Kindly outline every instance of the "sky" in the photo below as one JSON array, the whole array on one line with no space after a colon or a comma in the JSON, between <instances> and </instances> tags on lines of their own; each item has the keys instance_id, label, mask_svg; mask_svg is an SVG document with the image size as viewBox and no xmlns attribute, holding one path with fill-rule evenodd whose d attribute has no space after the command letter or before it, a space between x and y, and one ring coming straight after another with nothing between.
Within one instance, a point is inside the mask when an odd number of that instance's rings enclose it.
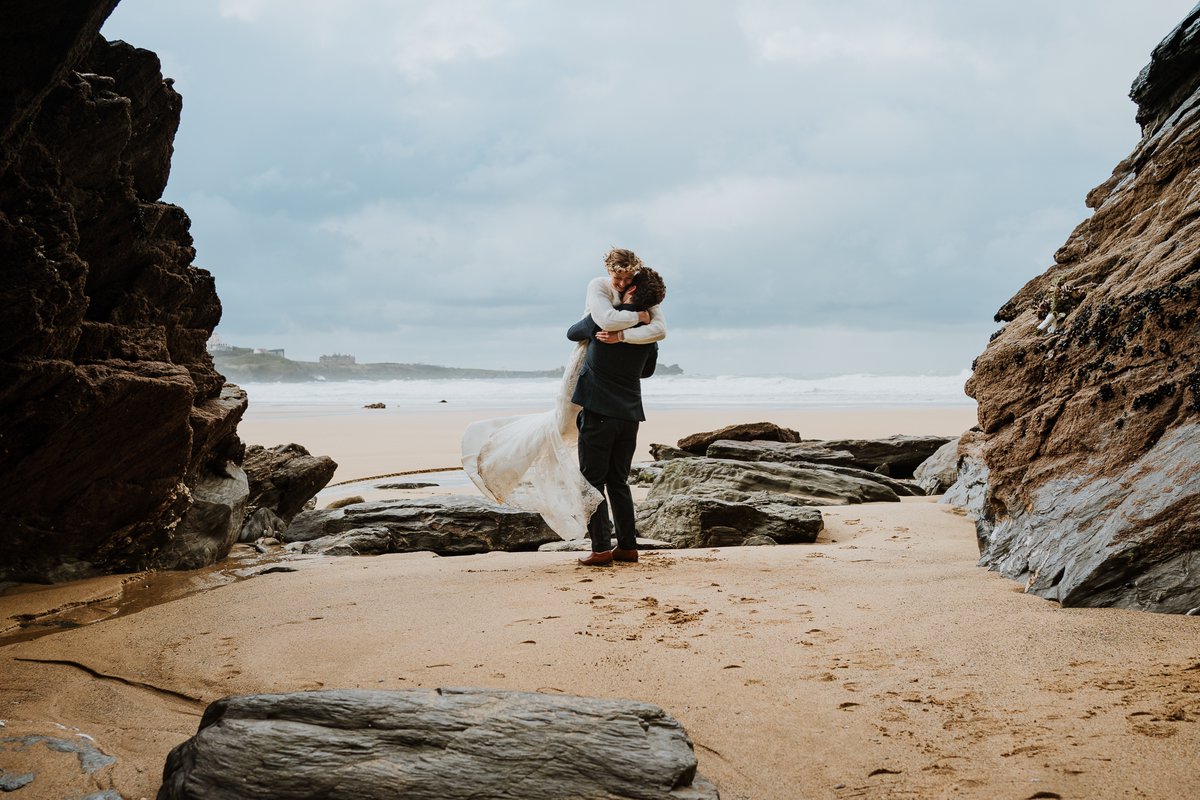
<instances>
[{"instance_id":1,"label":"sky","mask_svg":"<svg viewBox=\"0 0 1200 800\"><path fill-rule=\"evenodd\" d=\"M1053 263L1053 253L1090 212L1083 201L1140 139L1128 88L1158 42L1187 14L1194 0L609 0L602 2L551 0L122 0L102 33L156 52L184 102L166 200L191 216L197 266L213 272L225 312L216 333L231 345L285 349L289 358L308 360L339 351L367 360L503 369L549 369L566 362L565 330L583 311L584 291L611 246L631 248L665 277L667 334L658 359L693 374L955 374L967 369L997 327L992 314L1023 285Z\"/></svg>"}]
</instances>

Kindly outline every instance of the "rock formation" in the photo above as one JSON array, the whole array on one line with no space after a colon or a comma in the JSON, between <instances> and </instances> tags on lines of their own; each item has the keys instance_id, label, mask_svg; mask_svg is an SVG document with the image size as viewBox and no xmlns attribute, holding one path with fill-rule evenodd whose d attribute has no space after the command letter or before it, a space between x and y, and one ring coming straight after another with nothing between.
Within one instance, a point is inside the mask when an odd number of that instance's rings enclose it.
<instances>
[{"instance_id":1,"label":"rock formation","mask_svg":"<svg viewBox=\"0 0 1200 800\"><path fill-rule=\"evenodd\" d=\"M716 787L698 775L693 746L682 726L659 707L634 701L481 689L440 689L396 691L334 690L224 698L206 709L197 734L170 752L158 800L280 800L400 797L416 800L452 800L456 798L522 798L528 800L591 798L654 800L717 800Z\"/></svg>"},{"instance_id":2,"label":"rock formation","mask_svg":"<svg viewBox=\"0 0 1200 800\"><path fill-rule=\"evenodd\" d=\"M342 508L301 512L280 536L286 542L306 542L299 550L335 555L376 554L388 552L432 551L441 555L460 555L489 552L494 550L515 551L536 550L540 545L560 540L538 514L495 504L480 497L452 495L442 497L405 500L390 500L349 505Z\"/></svg>"},{"instance_id":3,"label":"rock formation","mask_svg":"<svg viewBox=\"0 0 1200 800\"><path fill-rule=\"evenodd\" d=\"M692 434L679 440L677 444L679 449L698 455L704 455L709 444L718 440L751 441L801 442L798 432L767 422L758 422L732 425L713 431Z\"/></svg>"},{"instance_id":4,"label":"rock formation","mask_svg":"<svg viewBox=\"0 0 1200 800\"><path fill-rule=\"evenodd\" d=\"M246 406L245 395L215 371L205 345L222 313L211 274L192 265L194 251L184 210L161 201L182 103L153 53L97 35L117 0L13 0L0 5L0 511L0 579L63 580L100 572L197 565L223 556L236 538L247 482L239 467L244 449L235 428Z\"/></svg>"},{"instance_id":5,"label":"rock formation","mask_svg":"<svg viewBox=\"0 0 1200 800\"><path fill-rule=\"evenodd\" d=\"M1111 606L1181 613L1200 606L1200 397L1200 197L1195 188L1200 181L1200 5L1156 48L1131 90L1143 136L1133 151L1086 200L1095 213L1079 225L1055 255L1055 264L1025 286L996 313L1005 324L978 359L966 392L977 399L988 485L978 525L983 564L1026 583L1028 591L1070 606Z\"/></svg>"}]
</instances>

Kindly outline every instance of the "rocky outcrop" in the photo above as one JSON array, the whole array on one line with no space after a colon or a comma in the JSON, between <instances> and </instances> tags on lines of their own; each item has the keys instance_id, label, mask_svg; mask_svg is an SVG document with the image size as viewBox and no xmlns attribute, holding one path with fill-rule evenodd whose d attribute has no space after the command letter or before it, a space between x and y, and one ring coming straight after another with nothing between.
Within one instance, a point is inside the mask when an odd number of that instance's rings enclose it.
<instances>
[{"instance_id":1,"label":"rocky outcrop","mask_svg":"<svg viewBox=\"0 0 1200 800\"><path fill-rule=\"evenodd\" d=\"M709 445L717 440L795 442L801 441L798 432L767 422L758 422L728 426L714 431L698 433L687 436L677 442L678 448L696 455L704 455Z\"/></svg>"},{"instance_id":2,"label":"rocky outcrop","mask_svg":"<svg viewBox=\"0 0 1200 800\"><path fill-rule=\"evenodd\" d=\"M446 496L436 498L393 500L356 504L332 510L305 511L298 515L280 538L288 542L305 542L302 551L344 555L395 552L431 551L441 555L460 555L489 552L494 550L517 551L536 550L540 545L560 540L538 514L503 506L472 496Z\"/></svg>"},{"instance_id":3,"label":"rocky outcrop","mask_svg":"<svg viewBox=\"0 0 1200 800\"><path fill-rule=\"evenodd\" d=\"M1070 606L1112 606L1183 613L1200 605L1200 480L1195 479L1200 454L1200 200L1194 189L1200 178L1200 6L1157 47L1132 89L1143 137L1134 150L1086 200L1095 213L1074 230L1046 273L1032 280L998 311L997 320L1006 323L978 359L966 391L977 400L987 478L987 496L979 526L982 564L1027 584L1027 590Z\"/></svg>"},{"instance_id":4,"label":"rocky outcrop","mask_svg":"<svg viewBox=\"0 0 1200 800\"><path fill-rule=\"evenodd\" d=\"M179 566L225 555L228 530L222 515L188 514L196 496L209 494L214 482L235 474L244 450L235 429L246 405L245 395L217 374L204 347L222 313L211 274L194 266L188 217L181 208L161 202L182 103L153 53L97 36L116 0L69 0L53 3L16 0L0 5L0 277L0 528L0 579L63 580L101 572ZM180 527L197 543L201 550L190 552ZM243 500L229 495L228 486L219 491L235 507Z\"/></svg>"},{"instance_id":5,"label":"rocky outcrop","mask_svg":"<svg viewBox=\"0 0 1200 800\"><path fill-rule=\"evenodd\" d=\"M813 543L823 528L822 514L802 499L784 493L763 491L741 495L734 499L722 499L716 496L681 494L649 501L638 508L637 523L639 531L651 538L668 542L675 548L693 548L743 546L768 543L762 539L770 539L769 544Z\"/></svg>"},{"instance_id":6,"label":"rocky outcrop","mask_svg":"<svg viewBox=\"0 0 1200 800\"><path fill-rule=\"evenodd\" d=\"M852 467L875 472L891 477L905 479L913 477L915 469L949 441L952 437L936 436L897 435L878 439L806 440L796 443L780 443L769 441L715 441L709 444L706 453L709 457L759 461L775 461L783 463L802 462Z\"/></svg>"},{"instance_id":7,"label":"rocky outcrop","mask_svg":"<svg viewBox=\"0 0 1200 800\"><path fill-rule=\"evenodd\" d=\"M597 798L651 800L717 800L717 789L697 774L692 743L679 723L655 705L632 701L480 689L442 689L395 691L337 690L224 698L208 706L197 734L170 752L157 800L300 800L304 798L354 798L399 797L432 800L511 797L526 800Z\"/></svg>"},{"instance_id":8,"label":"rocky outcrop","mask_svg":"<svg viewBox=\"0 0 1200 800\"><path fill-rule=\"evenodd\" d=\"M763 462L756 463L706 458L674 460L665 464L661 474L647 494L647 500L664 500L681 495L703 495L737 501L750 494L761 492L772 492L792 495L808 505L837 505L868 502L899 502L899 497L892 490L877 481L854 475L844 475L824 469Z\"/></svg>"},{"instance_id":9,"label":"rocky outcrop","mask_svg":"<svg viewBox=\"0 0 1200 800\"><path fill-rule=\"evenodd\" d=\"M336 470L337 464L327 456L312 456L307 449L298 444L293 443L268 448L256 445L247 447L243 466L249 481L249 506L251 510L268 509L285 522L290 522L318 492L326 486Z\"/></svg>"},{"instance_id":10,"label":"rocky outcrop","mask_svg":"<svg viewBox=\"0 0 1200 800\"><path fill-rule=\"evenodd\" d=\"M848 450L836 450L825 447L819 442L793 444L755 441L747 442L717 441L708 447L708 457L718 459L786 464L793 467L826 471L835 474L845 475L882 484L899 496L923 495L924 491L915 481L892 478L873 469L864 469L874 462L857 462L854 453Z\"/></svg>"}]
</instances>

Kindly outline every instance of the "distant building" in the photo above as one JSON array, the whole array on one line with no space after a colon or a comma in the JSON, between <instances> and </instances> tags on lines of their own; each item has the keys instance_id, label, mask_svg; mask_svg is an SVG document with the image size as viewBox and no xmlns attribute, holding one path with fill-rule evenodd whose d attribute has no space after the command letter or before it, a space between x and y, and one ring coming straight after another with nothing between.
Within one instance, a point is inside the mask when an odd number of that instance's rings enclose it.
<instances>
[{"instance_id":1,"label":"distant building","mask_svg":"<svg viewBox=\"0 0 1200 800\"><path fill-rule=\"evenodd\" d=\"M353 355L336 353L331 355L320 355L318 364L323 365L337 366L356 365L356 360Z\"/></svg>"},{"instance_id":2,"label":"distant building","mask_svg":"<svg viewBox=\"0 0 1200 800\"><path fill-rule=\"evenodd\" d=\"M275 349L261 348L256 348L254 352L257 354L273 355L281 358L285 358L285 350L282 348Z\"/></svg>"},{"instance_id":3,"label":"distant building","mask_svg":"<svg viewBox=\"0 0 1200 800\"><path fill-rule=\"evenodd\" d=\"M236 348L224 342L219 336L214 334L207 342L207 351L211 354L228 354L233 352Z\"/></svg>"}]
</instances>

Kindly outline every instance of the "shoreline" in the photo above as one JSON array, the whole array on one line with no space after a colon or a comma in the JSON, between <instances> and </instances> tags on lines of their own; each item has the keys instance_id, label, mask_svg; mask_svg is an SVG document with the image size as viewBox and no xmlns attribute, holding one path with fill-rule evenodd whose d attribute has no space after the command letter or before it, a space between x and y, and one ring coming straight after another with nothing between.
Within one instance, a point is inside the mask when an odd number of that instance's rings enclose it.
<instances>
[{"instance_id":1,"label":"shoreline","mask_svg":"<svg viewBox=\"0 0 1200 800\"><path fill-rule=\"evenodd\" d=\"M459 409L447 407L416 410L405 408L367 409L352 403L251 403L238 429L244 441L269 447L294 442L302 445L314 455L330 455L339 465L331 483L341 483L409 471L459 467L461 433L469 423L484 419L535 413L546 410L528 407ZM647 406L647 418L639 432L635 462L650 461L650 443L674 444L683 436L739 423L766 421L797 430L803 439L879 438L895 434L923 434L957 436L977 423L974 405L942 407L880 406L849 408L775 408L757 407L677 408Z\"/></svg>"}]
</instances>

